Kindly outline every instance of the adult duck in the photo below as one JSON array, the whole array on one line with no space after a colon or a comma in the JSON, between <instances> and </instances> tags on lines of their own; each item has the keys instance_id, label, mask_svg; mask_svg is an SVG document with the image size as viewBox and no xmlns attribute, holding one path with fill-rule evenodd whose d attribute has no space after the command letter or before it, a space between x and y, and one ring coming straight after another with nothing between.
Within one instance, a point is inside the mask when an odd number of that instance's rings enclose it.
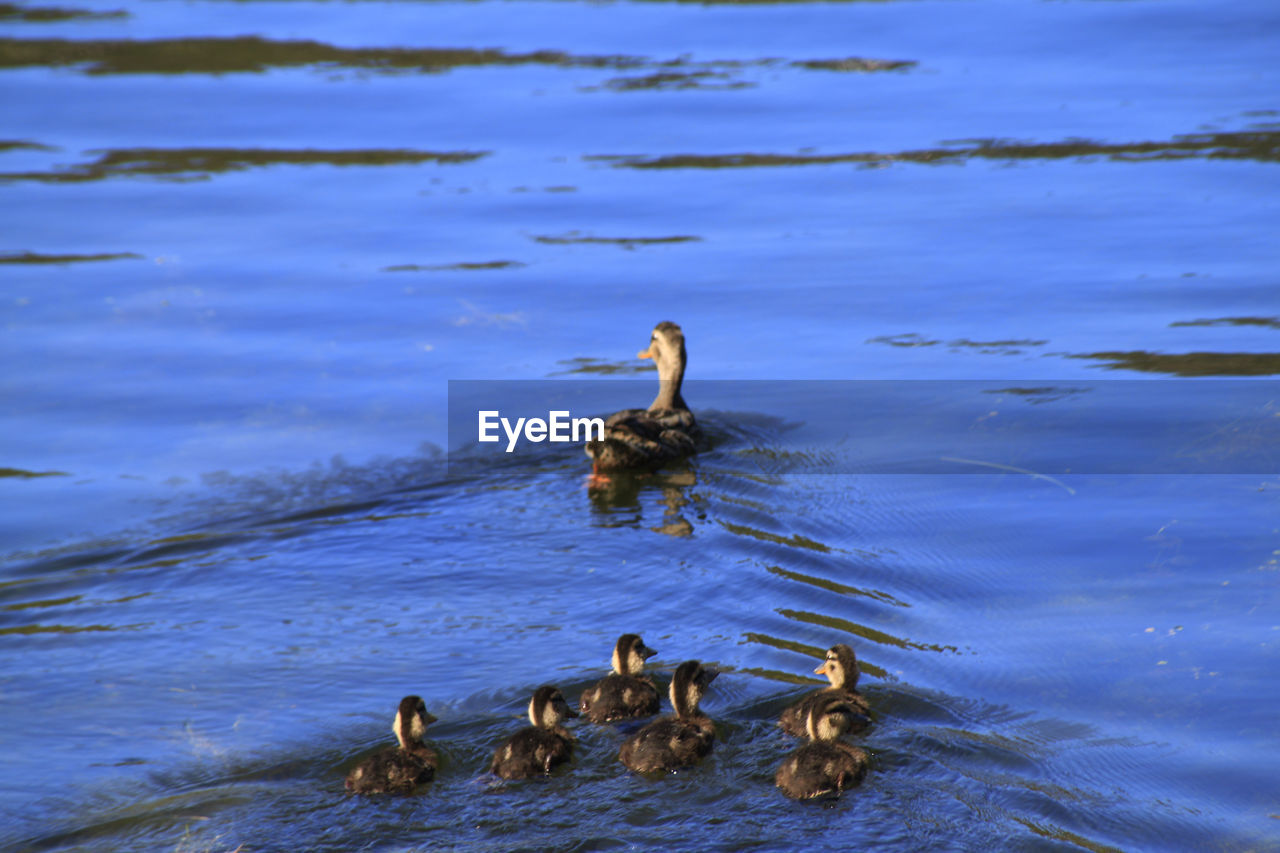
<instances>
[{"instance_id":1,"label":"adult duck","mask_svg":"<svg viewBox=\"0 0 1280 853\"><path fill-rule=\"evenodd\" d=\"M684 335L679 325L663 321L654 328L648 348L636 354L641 359L653 359L659 374L659 392L647 409L629 409L618 412L606 419L603 438L586 442L585 451L593 461L593 477L600 478L603 472L618 470L654 470L667 462L696 452L700 431L681 394L681 389L687 361Z\"/></svg>"}]
</instances>

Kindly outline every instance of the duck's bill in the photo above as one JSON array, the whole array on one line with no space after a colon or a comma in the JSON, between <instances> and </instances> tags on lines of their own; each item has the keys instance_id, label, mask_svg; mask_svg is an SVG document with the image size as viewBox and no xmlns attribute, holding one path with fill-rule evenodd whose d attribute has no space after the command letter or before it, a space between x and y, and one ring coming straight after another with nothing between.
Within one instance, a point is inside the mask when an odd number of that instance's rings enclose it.
<instances>
[{"instance_id":1,"label":"duck's bill","mask_svg":"<svg viewBox=\"0 0 1280 853\"><path fill-rule=\"evenodd\" d=\"M637 353L637 357L641 359L648 359L653 357L652 353L650 349L646 349Z\"/></svg>"}]
</instances>

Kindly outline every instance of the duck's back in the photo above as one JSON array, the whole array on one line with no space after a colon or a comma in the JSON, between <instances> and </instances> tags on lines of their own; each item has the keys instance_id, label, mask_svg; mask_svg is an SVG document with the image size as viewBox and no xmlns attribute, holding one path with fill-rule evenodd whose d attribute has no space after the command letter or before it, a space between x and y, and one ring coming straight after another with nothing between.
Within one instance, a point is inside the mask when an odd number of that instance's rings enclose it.
<instances>
[{"instance_id":1,"label":"duck's back","mask_svg":"<svg viewBox=\"0 0 1280 853\"><path fill-rule=\"evenodd\" d=\"M842 742L815 741L802 746L785 759L775 775L776 784L786 795L795 799L805 799L840 791L858 784L865 774L869 760L867 752Z\"/></svg>"},{"instance_id":2,"label":"duck's back","mask_svg":"<svg viewBox=\"0 0 1280 853\"><path fill-rule=\"evenodd\" d=\"M711 752L715 738L714 723L704 715L681 720L676 717L665 717L646 726L622 744L619 757L624 765L637 772L652 772L676 769L696 762Z\"/></svg>"},{"instance_id":3,"label":"duck's back","mask_svg":"<svg viewBox=\"0 0 1280 853\"><path fill-rule=\"evenodd\" d=\"M410 793L419 785L432 780L438 758L429 750L424 749L411 753L397 746L388 748L368 758L349 773L346 780L346 789L355 793L365 794L376 793Z\"/></svg>"},{"instance_id":4,"label":"duck's back","mask_svg":"<svg viewBox=\"0 0 1280 853\"><path fill-rule=\"evenodd\" d=\"M628 409L610 416L606 421L604 440L587 442L586 451L602 469L633 468L641 469L654 467L670 460L695 453L700 432L691 412L686 409L651 411L644 409Z\"/></svg>"},{"instance_id":5,"label":"duck's back","mask_svg":"<svg viewBox=\"0 0 1280 853\"><path fill-rule=\"evenodd\" d=\"M869 714L870 710L867 701L857 691L839 690L829 687L809 694L783 711L778 724L788 734L799 737L808 736L806 722L811 711L819 708L820 704L834 698L838 698L847 701L862 717L849 728L849 733L856 733L865 730L870 724Z\"/></svg>"},{"instance_id":6,"label":"duck's back","mask_svg":"<svg viewBox=\"0 0 1280 853\"><path fill-rule=\"evenodd\" d=\"M649 716L659 712L659 697L655 686L650 678L612 673L583 693L580 702L581 713L590 721L598 723Z\"/></svg>"},{"instance_id":7,"label":"duck's back","mask_svg":"<svg viewBox=\"0 0 1280 853\"><path fill-rule=\"evenodd\" d=\"M496 751L489 770L504 779L518 779L545 774L558 765L569 761L572 756L572 737L563 727L541 728L530 726L518 732Z\"/></svg>"}]
</instances>

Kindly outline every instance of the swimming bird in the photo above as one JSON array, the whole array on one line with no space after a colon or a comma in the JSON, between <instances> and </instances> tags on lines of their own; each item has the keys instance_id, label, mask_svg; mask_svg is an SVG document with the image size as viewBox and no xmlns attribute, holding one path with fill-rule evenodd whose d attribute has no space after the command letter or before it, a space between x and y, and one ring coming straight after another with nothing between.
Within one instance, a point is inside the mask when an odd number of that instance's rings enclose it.
<instances>
[{"instance_id":1,"label":"swimming bird","mask_svg":"<svg viewBox=\"0 0 1280 853\"><path fill-rule=\"evenodd\" d=\"M856 656L850 645L840 643L827 650L823 664L814 670L814 674L826 674L832 686L811 693L784 710L778 724L786 733L803 737L806 733L807 719L812 708L818 703L833 696L843 698L860 716L850 722L850 732L862 731L870 724L868 703L856 689L859 673Z\"/></svg>"},{"instance_id":2,"label":"swimming bird","mask_svg":"<svg viewBox=\"0 0 1280 853\"><path fill-rule=\"evenodd\" d=\"M833 793L838 794L861 781L867 771L869 756L865 751L839 740L861 716L861 712L838 695L828 695L812 705L805 723L810 741L789 755L777 769L775 783L789 798L806 799Z\"/></svg>"},{"instance_id":3,"label":"swimming bird","mask_svg":"<svg viewBox=\"0 0 1280 853\"><path fill-rule=\"evenodd\" d=\"M527 709L532 725L517 732L495 751L489 771L504 779L520 779L549 773L555 767L571 759L575 739L571 733L560 724L564 718L579 716L568 705L560 690L550 685L537 688Z\"/></svg>"},{"instance_id":4,"label":"swimming bird","mask_svg":"<svg viewBox=\"0 0 1280 853\"><path fill-rule=\"evenodd\" d=\"M586 442L585 451L593 461L593 478L601 478L601 472L621 469L654 470L669 461L695 453L700 430L680 393L687 361L684 336L680 326L671 322L661 322L654 328L648 348L636 354L640 359L653 358L658 370L660 390L648 409L629 409L618 412L606 419L604 438Z\"/></svg>"},{"instance_id":5,"label":"swimming bird","mask_svg":"<svg viewBox=\"0 0 1280 853\"><path fill-rule=\"evenodd\" d=\"M412 793L417 785L431 781L438 763L437 754L423 743L422 739L427 725L437 720L426 709L424 701L418 696L412 695L402 698L392 727L399 744L385 749L364 760L347 775L345 783L346 790L361 794L386 793Z\"/></svg>"},{"instance_id":6,"label":"swimming bird","mask_svg":"<svg viewBox=\"0 0 1280 853\"><path fill-rule=\"evenodd\" d=\"M591 722L602 723L654 715L659 712L659 696L652 678L642 674L645 661L657 653L646 646L640 636L635 634L623 634L618 640L613 651L612 662L613 672L583 693L580 700L580 709L584 717Z\"/></svg>"},{"instance_id":7,"label":"swimming bird","mask_svg":"<svg viewBox=\"0 0 1280 853\"><path fill-rule=\"evenodd\" d=\"M620 749L619 758L624 765L637 772L670 771L695 763L711 752L715 738L715 727L710 718L697 708L707 687L718 673L704 667L696 659L682 663L676 670L670 686L670 698L675 713L648 724L625 741Z\"/></svg>"}]
</instances>

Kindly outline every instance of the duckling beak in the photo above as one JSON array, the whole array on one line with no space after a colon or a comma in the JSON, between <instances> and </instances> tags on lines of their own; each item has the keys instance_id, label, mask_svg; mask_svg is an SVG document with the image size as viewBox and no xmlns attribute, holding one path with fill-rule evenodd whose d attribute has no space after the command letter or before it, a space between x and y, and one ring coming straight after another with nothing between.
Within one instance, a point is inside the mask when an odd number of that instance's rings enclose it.
<instances>
[{"instance_id":1,"label":"duckling beak","mask_svg":"<svg viewBox=\"0 0 1280 853\"><path fill-rule=\"evenodd\" d=\"M431 724L437 722L438 718L433 715L428 711L424 711L422 714L424 720L426 724Z\"/></svg>"},{"instance_id":2,"label":"duckling beak","mask_svg":"<svg viewBox=\"0 0 1280 853\"><path fill-rule=\"evenodd\" d=\"M651 349L646 349L637 353L637 358L644 359L649 359L654 357Z\"/></svg>"},{"instance_id":3,"label":"duckling beak","mask_svg":"<svg viewBox=\"0 0 1280 853\"><path fill-rule=\"evenodd\" d=\"M704 687L710 684L719 674L718 670L704 668L702 671L702 676L700 680Z\"/></svg>"},{"instance_id":4,"label":"duckling beak","mask_svg":"<svg viewBox=\"0 0 1280 853\"><path fill-rule=\"evenodd\" d=\"M814 670L814 674L822 675L826 674L828 665L825 661L823 664L818 667Z\"/></svg>"},{"instance_id":5,"label":"duckling beak","mask_svg":"<svg viewBox=\"0 0 1280 853\"><path fill-rule=\"evenodd\" d=\"M566 705L562 710L563 716L570 718L576 718L580 716L579 712L576 711Z\"/></svg>"},{"instance_id":6,"label":"duckling beak","mask_svg":"<svg viewBox=\"0 0 1280 853\"><path fill-rule=\"evenodd\" d=\"M637 650L643 660L647 660L657 654L656 651L646 646L642 646Z\"/></svg>"}]
</instances>

